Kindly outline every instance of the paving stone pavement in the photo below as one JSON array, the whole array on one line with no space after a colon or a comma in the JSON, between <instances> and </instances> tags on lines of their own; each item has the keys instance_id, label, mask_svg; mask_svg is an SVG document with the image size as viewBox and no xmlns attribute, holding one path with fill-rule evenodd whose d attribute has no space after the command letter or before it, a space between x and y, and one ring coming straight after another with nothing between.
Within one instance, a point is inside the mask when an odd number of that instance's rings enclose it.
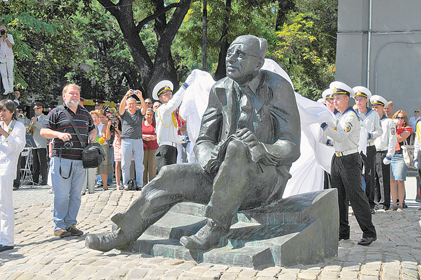
<instances>
[{"instance_id":1,"label":"paving stone pavement","mask_svg":"<svg viewBox=\"0 0 421 280\"><path fill-rule=\"evenodd\" d=\"M192 261L177 260L115 250L105 253L84 248L84 236L60 239L53 236L52 205L53 195L48 193L49 186L24 187L14 192L15 220L15 249L0 253L0 279L153 279L178 279L182 280L199 279L219 279L223 280L240 279L257 279L261 280L276 279L324 280L337 279L383 280L406 279L411 280L420 279L421 267L421 211L418 211L418 204L413 201L414 194L412 190L406 193L409 208L400 213L393 211L380 211L373 215L373 221L377 230L378 240L368 247L358 246L357 242L362 234L353 215L350 216L351 230L351 239L339 242L338 256L313 265L299 265L291 267L273 267L262 270L205 263L198 264ZM98 233L111 229L110 216L125 210L140 193L133 191L101 191L97 190L94 194L88 194L82 197L82 203L78 217L79 226L85 233ZM407 186L414 184L416 178L408 178Z\"/></svg>"}]
</instances>

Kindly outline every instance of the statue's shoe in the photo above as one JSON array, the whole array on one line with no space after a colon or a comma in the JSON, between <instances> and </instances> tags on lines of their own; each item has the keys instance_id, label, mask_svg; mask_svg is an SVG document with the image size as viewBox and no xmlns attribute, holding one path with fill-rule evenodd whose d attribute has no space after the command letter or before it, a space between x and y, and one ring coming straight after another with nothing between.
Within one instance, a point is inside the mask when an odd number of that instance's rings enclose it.
<instances>
[{"instance_id":1,"label":"statue's shoe","mask_svg":"<svg viewBox=\"0 0 421 280\"><path fill-rule=\"evenodd\" d=\"M123 236L125 234L122 234L120 230L116 230L118 231L107 232L109 233L93 234L89 234L85 239L85 246L89 248L97 250L106 252L111 250L115 248L120 249L125 246L127 242Z\"/></svg>"},{"instance_id":2,"label":"statue's shoe","mask_svg":"<svg viewBox=\"0 0 421 280\"><path fill-rule=\"evenodd\" d=\"M192 251L201 250L208 250L218 245L221 237L223 237L227 232L227 230L224 230L223 227L218 226L216 223L209 219L206 225L199 230L195 235L189 236L184 236L180 238L180 243L186 248Z\"/></svg>"}]
</instances>

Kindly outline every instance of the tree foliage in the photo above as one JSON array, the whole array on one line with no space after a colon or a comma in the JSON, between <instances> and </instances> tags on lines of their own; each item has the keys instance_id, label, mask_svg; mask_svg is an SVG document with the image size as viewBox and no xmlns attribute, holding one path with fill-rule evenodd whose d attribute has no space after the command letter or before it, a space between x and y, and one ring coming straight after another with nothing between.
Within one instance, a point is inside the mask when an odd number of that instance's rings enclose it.
<instances>
[{"instance_id":1,"label":"tree foliage","mask_svg":"<svg viewBox=\"0 0 421 280\"><path fill-rule=\"evenodd\" d=\"M59 85L63 84L65 74L70 68L69 62L77 53L77 46L71 39L71 30L72 22L68 19L67 15L72 13L76 6L71 4L66 1L50 1L17 0L4 3L0 3L1 22L8 27L8 33L13 35L15 43L13 49L15 56L15 89L20 89L24 97L28 96L34 96L43 101L47 101L60 93Z\"/></svg>"},{"instance_id":2,"label":"tree foliage","mask_svg":"<svg viewBox=\"0 0 421 280\"><path fill-rule=\"evenodd\" d=\"M14 49L16 60L15 74L16 78L15 88L24 89L23 93L38 94L47 101L53 95L59 95L64 84L71 81L81 84L84 97L117 100L127 88L139 88L149 96L153 87L160 79L171 79L177 86L193 68L202 68L202 1L187 0L16 0L7 2L0 2L1 19L15 39ZM225 76L225 54L230 43L238 36L244 34L253 34L267 39L269 44L267 56L278 62L291 76L297 91L315 100L334 78L337 13L337 0L208 0L208 57L207 69L217 79Z\"/></svg>"},{"instance_id":3,"label":"tree foliage","mask_svg":"<svg viewBox=\"0 0 421 280\"><path fill-rule=\"evenodd\" d=\"M278 48L276 52L276 59L280 64L290 75L296 90L305 96L315 100L321 96L321 92L334 80L335 74L336 27L337 19L337 0L316 1L308 0L305 5L301 2L297 2L296 11L290 12L283 26L277 33L279 37Z\"/></svg>"}]
</instances>

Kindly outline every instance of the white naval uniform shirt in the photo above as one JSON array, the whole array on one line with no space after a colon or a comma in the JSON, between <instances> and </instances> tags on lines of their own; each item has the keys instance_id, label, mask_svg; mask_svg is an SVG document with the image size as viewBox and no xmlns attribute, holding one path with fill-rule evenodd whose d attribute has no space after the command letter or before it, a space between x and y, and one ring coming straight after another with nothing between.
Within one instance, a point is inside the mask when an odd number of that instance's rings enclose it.
<instances>
[{"instance_id":1,"label":"white naval uniform shirt","mask_svg":"<svg viewBox=\"0 0 421 280\"><path fill-rule=\"evenodd\" d=\"M386 156L392 158L395 152L395 149L397 141L396 128L394 122L389 118L385 115L383 115L383 116L380 121L381 121L382 131L383 129L383 134L379 137L375 139L374 143L377 151L384 151L388 150Z\"/></svg>"},{"instance_id":2,"label":"white naval uniform shirt","mask_svg":"<svg viewBox=\"0 0 421 280\"><path fill-rule=\"evenodd\" d=\"M378 113L370 108L367 108L367 112L363 113L358 112L358 110L356 111L359 117L363 122L368 134L368 146L370 146L374 145L374 142L376 138L380 137L383 133L382 127L380 122L380 118Z\"/></svg>"},{"instance_id":3,"label":"white naval uniform shirt","mask_svg":"<svg viewBox=\"0 0 421 280\"><path fill-rule=\"evenodd\" d=\"M184 96L185 90L182 86L174 95L172 99L167 103L161 105L157 110L155 114L156 123L156 127L157 141L158 145L171 145L171 143L181 143L181 139L178 134L178 128L174 124L172 114L182 102Z\"/></svg>"},{"instance_id":4,"label":"white naval uniform shirt","mask_svg":"<svg viewBox=\"0 0 421 280\"><path fill-rule=\"evenodd\" d=\"M16 168L18 159L20 154L24 148L26 143L26 137L25 139L26 129L22 122L16 121L12 130L7 138L0 134L0 176L9 175L13 175L13 178L15 178L17 169ZM11 121L8 126L1 122L0 124L3 129L7 132L9 127L12 123Z\"/></svg>"},{"instance_id":5,"label":"white naval uniform shirt","mask_svg":"<svg viewBox=\"0 0 421 280\"><path fill-rule=\"evenodd\" d=\"M350 107L342 114L339 112L335 115L337 119L336 120L336 125L334 128L329 126L324 130L327 136L331 137L333 140L333 144L336 152L345 152L355 150L355 152L358 152L358 146L360 134L361 126L360 121L358 117L356 112Z\"/></svg>"}]
</instances>

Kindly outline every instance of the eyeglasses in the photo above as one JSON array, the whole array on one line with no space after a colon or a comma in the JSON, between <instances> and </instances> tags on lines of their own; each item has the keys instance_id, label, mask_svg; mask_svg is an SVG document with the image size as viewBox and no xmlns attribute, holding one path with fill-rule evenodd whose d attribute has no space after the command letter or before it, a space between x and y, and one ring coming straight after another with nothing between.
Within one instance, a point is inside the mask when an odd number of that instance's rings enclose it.
<instances>
[{"instance_id":1,"label":"eyeglasses","mask_svg":"<svg viewBox=\"0 0 421 280\"><path fill-rule=\"evenodd\" d=\"M167 97L172 96L172 92L171 91L167 91L167 92L160 95L160 97L165 97L163 96Z\"/></svg>"},{"instance_id":2,"label":"eyeglasses","mask_svg":"<svg viewBox=\"0 0 421 280\"><path fill-rule=\"evenodd\" d=\"M246 56L257 57L255 58L259 58L261 57L251 54L246 54L245 52L238 50L228 50L226 55L227 57L231 57L235 55L236 56L240 59L244 59Z\"/></svg>"},{"instance_id":3,"label":"eyeglasses","mask_svg":"<svg viewBox=\"0 0 421 280\"><path fill-rule=\"evenodd\" d=\"M147 104L152 104L152 102L144 102Z\"/></svg>"}]
</instances>

